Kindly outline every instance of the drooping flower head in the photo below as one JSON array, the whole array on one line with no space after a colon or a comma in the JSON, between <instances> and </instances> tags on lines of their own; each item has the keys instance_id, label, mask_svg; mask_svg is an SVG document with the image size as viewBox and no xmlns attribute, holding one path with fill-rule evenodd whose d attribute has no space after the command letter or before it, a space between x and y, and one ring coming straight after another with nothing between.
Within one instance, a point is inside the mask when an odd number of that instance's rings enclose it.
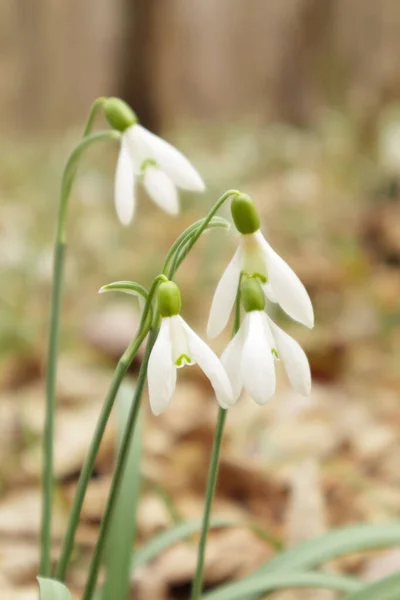
<instances>
[{"instance_id":1,"label":"drooping flower head","mask_svg":"<svg viewBox=\"0 0 400 600\"><path fill-rule=\"evenodd\" d=\"M183 154L167 142L140 125L136 115L126 103L117 98L108 98L103 105L104 114L110 125L122 133L120 150L116 168L115 183L115 202L117 214L122 224L127 225L132 221L136 204L136 184L141 182L148 194L157 205L168 213L175 215L179 212L179 202L177 188L199 192L204 191L205 187L203 180L197 171Z\"/></svg>"},{"instance_id":2,"label":"drooping flower head","mask_svg":"<svg viewBox=\"0 0 400 600\"><path fill-rule=\"evenodd\" d=\"M245 194L240 194L233 199L231 205L231 211L234 223L241 236L239 246L219 282L214 295L210 313L207 332L209 337L216 337L225 328L234 304L239 283L240 275L242 271L259 280L265 295L270 301L278 303L285 312L292 318L310 328L314 326L314 317L312 303L304 286L298 277L285 261L275 252L266 240L260 230L260 221L257 209L249 196Z\"/></svg>"},{"instance_id":3,"label":"drooping flower head","mask_svg":"<svg viewBox=\"0 0 400 600\"><path fill-rule=\"evenodd\" d=\"M311 377L309 364L306 355L298 343L275 324L264 311L265 305L264 293L257 277L244 277L241 284L241 301L246 314L240 328L223 353L221 360L230 380L235 403L238 399L243 387L258 404L263 405L274 395L276 385L274 360L282 360L287 375L294 389L304 396L308 396L311 389Z\"/></svg>"},{"instance_id":4,"label":"drooping flower head","mask_svg":"<svg viewBox=\"0 0 400 600\"><path fill-rule=\"evenodd\" d=\"M161 317L161 327L149 359L148 372L148 382L150 405L154 414L158 415L166 409L172 400L176 385L177 369L187 365L198 364L210 381L220 405L225 408L233 404L232 389L227 375L219 359L203 340L190 328L180 315L181 305L181 298L178 286L170 281L161 283L158 288L158 306Z\"/></svg>"}]
</instances>

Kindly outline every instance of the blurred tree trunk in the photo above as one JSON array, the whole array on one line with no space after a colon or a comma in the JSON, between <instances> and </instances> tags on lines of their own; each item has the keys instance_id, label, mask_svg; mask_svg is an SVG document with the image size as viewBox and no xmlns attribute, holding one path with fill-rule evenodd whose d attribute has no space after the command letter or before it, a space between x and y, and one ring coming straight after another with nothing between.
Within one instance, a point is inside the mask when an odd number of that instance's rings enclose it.
<instances>
[{"instance_id":1,"label":"blurred tree trunk","mask_svg":"<svg viewBox=\"0 0 400 600\"><path fill-rule=\"evenodd\" d=\"M93 99L98 95L119 94L132 104L147 127L157 130L163 125L191 119L230 122L251 116L263 121L278 118L306 125L323 106L335 104L349 108L357 115L373 122L382 103L400 98L400 72L397 65L400 52L400 0L209 0L69 0L65 2L50 0L0 2L0 126L4 129L59 130L70 124L81 123Z\"/></svg>"},{"instance_id":2,"label":"blurred tree trunk","mask_svg":"<svg viewBox=\"0 0 400 600\"><path fill-rule=\"evenodd\" d=\"M154 19L159 0L124 0L124 13L123 52L119 88L119 94L134 108L143 124L154 131L158 130L160 125L158 108L154 92L154 68L156 49L156 45L154 25Z\"/></svg>"}]
</instances>

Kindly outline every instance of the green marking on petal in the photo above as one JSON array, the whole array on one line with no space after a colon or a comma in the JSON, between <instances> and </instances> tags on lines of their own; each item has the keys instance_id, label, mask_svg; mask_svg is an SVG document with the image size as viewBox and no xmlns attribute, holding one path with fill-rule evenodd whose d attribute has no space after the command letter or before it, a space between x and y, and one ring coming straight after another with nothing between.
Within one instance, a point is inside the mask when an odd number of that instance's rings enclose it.
<instances>
[{"instance_id":1,"label":"green marking on petal","mask_svg":"<svg viewBox=\"0 0 400 600\"><path fill-rule=\"evenodd\" d=\"M141 173L144 173L145 169L150 166L157 167L157 164L155 160L151 159L145 159L140 166L140 169Z\"/></svg>"},{"instance_id":2,"label":"green marking on petal","mask_svg":"<svg viewBox=\"0 0 400 600\"><path fill-rule=\"evenodd\" d=\"M184 366L193 364L193 363L189 356L183 353L184 354L181 354L175 362L175 365L179 368Z\"/></svg>"},{"instance_id":3,"label":"green marking on petal","mask_svg":"<svg viewBox=\"0 0 400 600\"><path fill-rule=\"evenodd\" d=\"M271 351L273 356L275 360L280 360L277 350L274 348L272 348Z\"/></svg>"}]
</instances>

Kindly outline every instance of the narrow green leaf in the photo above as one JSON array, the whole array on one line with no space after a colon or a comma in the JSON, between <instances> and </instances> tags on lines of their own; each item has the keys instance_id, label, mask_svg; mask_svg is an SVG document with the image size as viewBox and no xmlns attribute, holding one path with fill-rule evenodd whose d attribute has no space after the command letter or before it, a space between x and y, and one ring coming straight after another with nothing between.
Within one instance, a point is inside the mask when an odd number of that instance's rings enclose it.
<instances>
[{"instance_id":1,"label":"narrow green leaf","mask_svg":"<svg viewBox=\"0 0 400 600\"><path fill-rule=\"evenodd\" d=\"M181 522L152 538L135 552L132 562L132 569L142 565L153 560L160 554L174 544L185 539L201 530L202 523L202 519L190 520L192 521ZM234 521L224 518L211 518L210 528L241 527L251 529L260 539L273 546L277 547L280 542L256 525Z\"/></svg>"},{"instance_id":2,"label":"narrow green leaf","mask_svg":"<svg viewBox=\"0 0 400 600\"><path fill-rule=\"evenodd\" d=\"M241 600L248 595L256 594L261 595L280 589L295 588L312 588L329 589L344 592L351 592L359 590L364 586L359 582L351 578L325 573L311 573L306 573L264 574L250 579L242 580L227 587L218 589L201 596L206 600Z\"/></svg>"},{"instance_id":3,"label":"narrow green leaf","mask_svg":"<svg viewBox=\"0 0 400 600\"><path fill-rule=\"evenodd\" d=\"M138 421L118 497L108 539L106 558L106 576L103 590L101 596L104 600L114 600L118 598L124 598L128 597L131 566L131 559L136 531L136 514L140 490L141 435L140 421ZM118 399L118 428L119 442L121 442L133 396L132 386L125 385L121 387Z\"/></svg>"},{"instance_id":4,"label":"narrow green leaf","mask_svg":"<svg viewBox=\"0 0 400 600\"><path fill-rule=\"evenodd\" d=\"M331 560L344 555L394 545L400 543L400 521L390 523L367 525L358 525L337 529L312 540L308 540L283 552L263 565L258 572L274 572L300 570L311 570Z\"/></svg>"},{"instance_id":5,"label":"narrow green leaf","mask_svg":"<svg viewBox=\"0 0 400 600\"><path fill-rule=\"evenodd\" d=\"M197 532L200 531L202 522L200 518L196 520L188 521L179 523L175 526L153 537L135 552L132 562L132 569L142 565L153 560L167 548ZM212 519L211 528L221 528L230 527L238 525L231 520L220 518Z\"/></svg>"},{"instance_id":6,"label":"narrow green leaf","mask_svg":"<svg viewBox=\"0 0 400 600\"><path fill-rule=\"evenodd\" d=\"M258 569L243 580L248 581L259 576L264 573L277 573L299 571L307 571L317 568L323 564L338 557L349 554L399 544L400 542L400 521L390 523L367 525L357 525L334 530L320 537L306 541L283 552L265 563ZM219 588L228 593L233 584L227 584Z\"/></svg>"},{"instance_id":7,"label":"narrow green leaf","mask_svg":"<svg viewBox=\"0 0 400 600\"><path fill-rule=\"evenodd\" d=\"M72 596L67 588L64 584L52 579L37 577L37 580L39 584L39 600L72 600Z\"/></svg>"},{"instance_id":8,"label":"narrow green leaf","mask_svg":"<svg viewBox=\"0 0 400 600\"><path fill-rule=\"evenodd\" d=\"M374 583L368 585L364 585L361 589L346 596L343 600L400 600L400 573L396 574Z\"/></svg>"}]
</instances>

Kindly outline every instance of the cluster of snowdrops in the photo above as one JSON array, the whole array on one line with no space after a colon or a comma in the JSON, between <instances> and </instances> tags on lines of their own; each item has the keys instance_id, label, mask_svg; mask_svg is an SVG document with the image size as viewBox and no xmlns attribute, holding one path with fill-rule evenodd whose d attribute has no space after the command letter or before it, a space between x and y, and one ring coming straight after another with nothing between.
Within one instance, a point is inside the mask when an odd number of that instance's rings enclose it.
<instances>
[{"instance_id":1,"label":"cluster of snowdrops","mask_svg":"<svg viewBox=\"0 0 400 600\"><path fill-rule=\"evenodd\" d=\"M211 457L196 569L191 598L195 600L202 595L204 558L213 496L217 478L220 447L227 410L237 402L243 389L260 405L265 405L276 391L275 363L280 360L295 391L306 396L310 393L311 377L307 357L298 343L274 323L268 315L268 304L277 303L289 317L310 328L314 325L313 307L305 287L289 265L273 249L263 235L256 205L248 195L237 190L229 190L220 197L206 216L190 226L175 240L149 290L134 281L119 281L103 286L99 292L118 291L138 295L141 309L140 327L118 364L81 472L60 554L54 570L52 565L51 544L53 466L52 462L53 430L56 401L57 352L64 256L67 236L68 201L81 156L89 146L99 141L116 140L120 145L115 177L115 204L118 217L124 226L130 226L135 213L137 187L141 185L157 206L173 216L179 212L179 189L201 192L206 188L203 179L185 156L170 144L141 126L130 107L118 98L100 98L93 105L82 139L72 153L65 170L62 185L55 249L53 290L47 376L47 402L44 453L40 588L41 600L70 597L64 583L70 563L80 513L101 440L120 386L129 366L142 344L147 344L117 460L109 495L82 599L94 599L105 548L138 417L142 394L147 380L151 409L156 416L166 410L174 395L178 368L197 363L210 381L219 405L219 411ZM194 332L181 315L181 293L174 280L177 270L203 232L213 229L229 229L229 222L215 214L225 202L229 202L233 222L237 231L238 247L217 285L211 305L207 329L207 338L214 338L223 331L234 312L232 339L220 357ZM92 133L94 118L100 110L112 129ZM127 582L112 600L125 600L130 577L127 573Z\"/></svg>"}]
</instances>

